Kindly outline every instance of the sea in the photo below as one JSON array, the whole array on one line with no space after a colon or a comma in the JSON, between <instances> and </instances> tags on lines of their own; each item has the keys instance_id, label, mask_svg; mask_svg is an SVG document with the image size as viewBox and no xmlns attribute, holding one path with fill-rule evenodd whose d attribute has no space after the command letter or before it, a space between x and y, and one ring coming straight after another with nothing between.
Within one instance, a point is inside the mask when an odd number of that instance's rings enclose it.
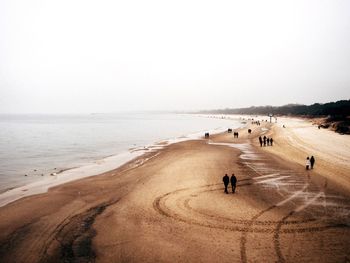
<instances>
[{"instance_id":1,"label":"sea","mask_svg":"<svg viewBox=\"0 0 350 263\"><path fill-rule=\"evenodd\" d=\"M202 135L206 132L219 132L231 128L237 128L242 125L238 119L216 116L209 116L186 114L154 113L115 113L113 114L60 115L35 114L31 115L0 115L0 193L56 175L68 170L87 166L94 162L129 152L136 149L141 149L165 141L174 142L178 140L191 139L193 134Z\"/></svg>"}]
</instances>

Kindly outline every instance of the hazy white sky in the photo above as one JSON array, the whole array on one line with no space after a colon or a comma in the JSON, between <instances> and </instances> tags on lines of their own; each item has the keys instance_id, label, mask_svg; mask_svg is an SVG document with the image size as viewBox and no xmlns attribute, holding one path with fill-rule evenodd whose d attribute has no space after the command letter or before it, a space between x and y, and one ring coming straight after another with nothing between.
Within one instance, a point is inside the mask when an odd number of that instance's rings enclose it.
<instances>
[{"instance_id":1,"label":"hazy white sky","mask_svg":"<svg viewBox=\"0 0 350 263\"><path fill-rule=\"evenodd\" d=\"M0 0L0 112L24 113L95 112L110 112L124 110L174 110L205 109L259 105L281 105L289 103L304 103L325 102L350 98L350 1L325 0L228 1L178 0L174 1L132 0L117 1L59 0Z\"/></svg>"}]
</instances>

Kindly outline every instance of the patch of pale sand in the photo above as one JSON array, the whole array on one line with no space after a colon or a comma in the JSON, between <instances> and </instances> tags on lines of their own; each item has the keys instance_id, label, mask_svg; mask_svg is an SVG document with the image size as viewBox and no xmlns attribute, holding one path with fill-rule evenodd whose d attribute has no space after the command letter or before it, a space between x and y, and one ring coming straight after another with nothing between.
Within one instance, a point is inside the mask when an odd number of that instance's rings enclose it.
<instances>
[{"instance_id":1,"label":"patch of pale sand","mask_svg":"<svg viewBox=\"0 0 350 263\"><path fill-rule=\"evenodd\" d=\"M305 167L306 157L313 155L316 159L314 171L335 182L340 185L344 189L350 190L350 136L346 135L341 135L329 130L319 129L306 120L291 118L279 118L279 122L273 126L267 135L274 138L274 147L263 147L263 150L273 153L287 160L295 162ZM258 145L257 139L253 145Z\"/></svg>"}]
</instances>

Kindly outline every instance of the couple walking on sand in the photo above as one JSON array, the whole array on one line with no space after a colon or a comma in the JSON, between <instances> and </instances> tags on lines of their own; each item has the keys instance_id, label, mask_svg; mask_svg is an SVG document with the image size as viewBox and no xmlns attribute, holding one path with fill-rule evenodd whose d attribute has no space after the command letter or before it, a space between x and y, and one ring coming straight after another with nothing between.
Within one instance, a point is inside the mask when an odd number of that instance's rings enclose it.
<instances>
[{"instance_id":1,"label":"couple walking on sand","mask_svg":"<svg viewBox=\"0 0 350 263\"><path fill-rule=\"evenodd\" d=\"M230 179L226 173L225 176L223 178L224 185L225 187L225 193L228 194L228 188L227 190L229 183L230 181L231 183L232 189L232 193L236 193L235 192L237 181L237 179L235 175L233 173Z\"/></svg>"},{"instance_id":2,"label":"couple walking on sand","mask_svg":"<svg viewBox=\"0 0 350 263\"><path fill-rule=\"evenodd\" d=\"M306 170L313 169L315 163L315 159L314 156L311 156L311 158L307 157L306 162Z\"/></svg>"}]
</instances>

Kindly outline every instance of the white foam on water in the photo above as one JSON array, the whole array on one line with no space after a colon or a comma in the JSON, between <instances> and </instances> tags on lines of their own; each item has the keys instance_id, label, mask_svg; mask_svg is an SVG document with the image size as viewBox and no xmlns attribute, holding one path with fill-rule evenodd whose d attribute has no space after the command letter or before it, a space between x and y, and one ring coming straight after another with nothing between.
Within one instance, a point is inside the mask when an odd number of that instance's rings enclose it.
<instances>
[{"instance_id":1,"label":"white foam on water","mask_svg":"<svg viewBox=\"0 0 350 263\"><path fill-rule=\"evenodd\" d=\"M28 196L47 192L49 188L73 181L83 178L92 176L104 173L115 169L119 167L123 164L135 158L140 156L146 152L140 151L138 152L128 152L109 157L81 167L68 170L50 177L46 177L41 180L16 188L10 190L5 192L0 195L0 207L24 197Z\"/></svg>"}]
</instances>

